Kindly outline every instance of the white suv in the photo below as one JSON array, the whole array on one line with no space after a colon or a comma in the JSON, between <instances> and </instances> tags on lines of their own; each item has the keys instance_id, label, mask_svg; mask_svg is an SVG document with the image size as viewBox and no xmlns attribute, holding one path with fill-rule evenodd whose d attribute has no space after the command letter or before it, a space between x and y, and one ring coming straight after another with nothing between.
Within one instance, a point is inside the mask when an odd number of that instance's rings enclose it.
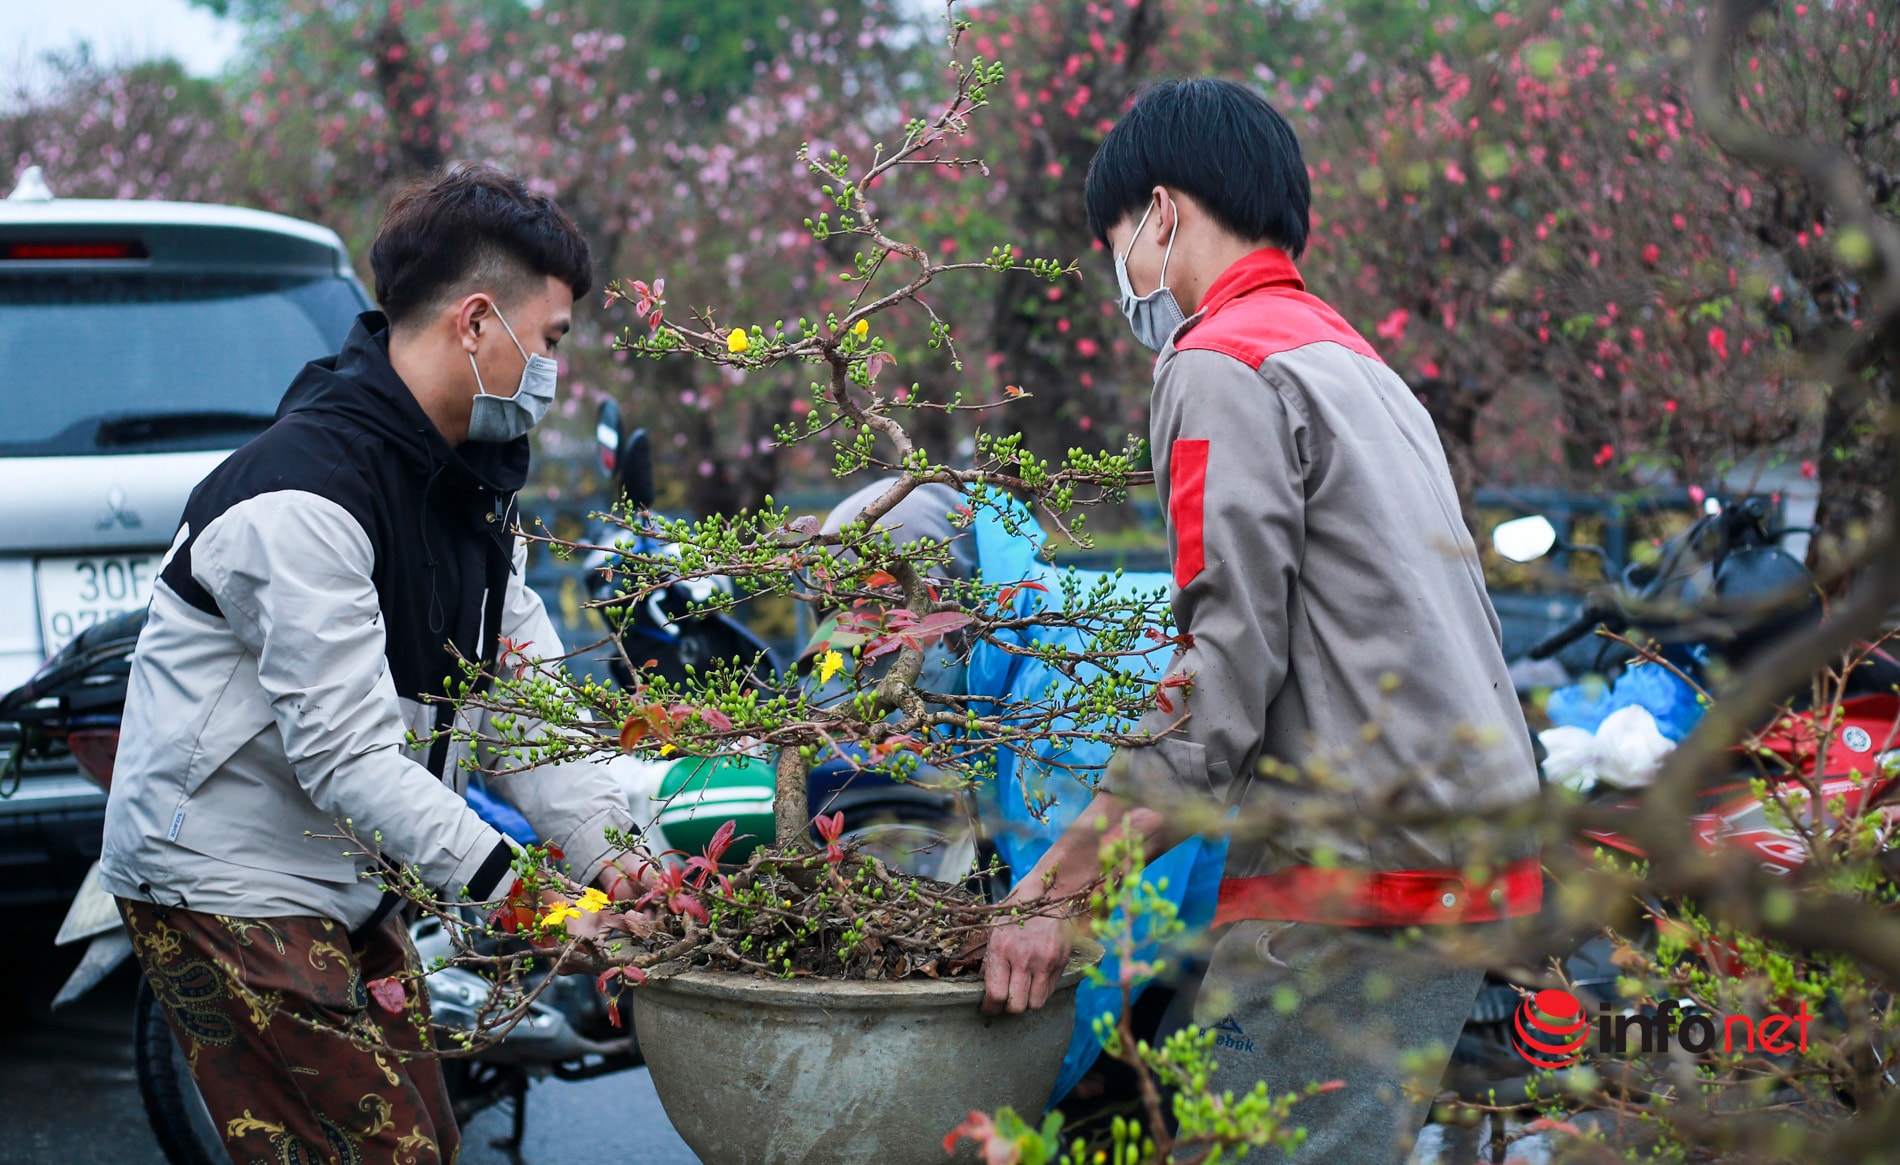
<instances>
[{"instance_id":1,"label":"white suv","mask_svg":"<svg viewBox=\"0 0 1900 1165\"><path fill-rule=\"evenodd\" d=\"M283 391L305 362L337 351L358 313L372 306L332 231L287 217L234 207L152 201L63 200L54 197L34 167L0 206L0 694L18 686L71 637L104 618L143 607L190 490L228 453L270 424ZM68 898L97 852L105 795L66 761L28 763L14 790L0 790L0 907Z\"/></svg>"}]
</instances>

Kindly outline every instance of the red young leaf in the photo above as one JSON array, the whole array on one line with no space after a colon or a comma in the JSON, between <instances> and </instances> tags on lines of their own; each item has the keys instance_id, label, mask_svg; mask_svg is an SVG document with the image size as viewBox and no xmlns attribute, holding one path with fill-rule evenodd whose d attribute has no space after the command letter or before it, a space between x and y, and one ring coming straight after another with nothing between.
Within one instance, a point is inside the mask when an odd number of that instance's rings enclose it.
<instances>
[{"instance_id":1,"label":"red young leaf","mask_svg":"<svg viewBox=\"0 0 1900 1165\"><path fill-rule=\"evenodd\" d=\"M918 741L906 734L897 734L875 744L870 751L870 759L875 762L883 761L895 753L916 745Z\"/></svg>"},{"instance_id":2,"label":"red young leaf","mask_svg":"<svg viewBox=\"0 0 1900 1165\"><path fill-rule=\"evenodd\" d=\"M609 993L609 984L614 978L619 978L636 987L644 984L648 977L647 972L640 968L628 966L610 968L599 975L596 983L597 991L603 994ZM617 1028L622 1026L618 1005L618 992L614 991L608 998L608 1017L612 1025Z\"/></svg>"},{"instance_id":3,"label":"red young leaf","mask_svg":"<svg viewBox=\"0 0 1900 1165\"><path fill-rule=\"evenodd\" d=\"M717 863L709 860L703 856L694 855L688 858L686 864L686 868L693 873L692 884L697 887L703 887L707 877L718 873Z\"/></svg>"},{"instance_id":4,"label":"red young leaf","mask_svg":"<svg viewBox=\"0 0 1900 1165\"><path fill-rule=\"evenodd\" d=\"M963 1123L946 1135L944 1145L946 1153L953 1153L959 1140L965 1136L976 1142L981 1149L983 1165L1017 1165L1021 1158L1020 1149L1013 1141L1000 1135L991 1117L982 1112L973 1110Z\"/></svg>"},{"instance_id":5,"label":"red young leaf","mask_svg":"<svg viewBox=\"0 0 1900 1165\"><path fill-rule=\"evenodd\" d=\"M1009 606L1021 592L1031 590L1047 593L1048 588L1042 584L1026 580L1000 588L996 596L998 606Z\"/></svg>"},{"instance_id":6,"label":"red young leaf","mask_svg":"<svg viewBox=\"0 0 1900 1165\"><path fill-rule=\"evenodd\" d=\"M369 981L365 985L370 996L384 1011L392 1015L400 1015L408 1006L408 996L404 984L396 977L384 977Z\"/></svg>"},{"instance_id":7,"label":"red young leaf","mask_svg":"<svg viewBox=\"0 0 1900 1165\"><path fill-rule=\"evenodd\" d=\"M729 847L736 832L737 824L736 820L727 820L714 834L705 847L704 856L711 861L717 862Z\"/></svg>"},{"instance_id":8,"label":"red young leaf","mask_svg":"<svg viewBox=\"0 0 1900 1165\"><path fill-rule=\"evenodd\" d=\"M1171 713L1175 710L1174 705L1167 695L1167 688L1190 688L1193 682L1190 676L1175 673L1166 677L1156 685L1155 701L1162 711Z\"/></svg>"},{"instance_id":9,"label":"red young leaf","mask_svg":"<svg viewBox=\"0 0 1900 1165\"><path fill-rule=\"evenodd\" d=\"M867 662L900 649L904 645L902 640L896 636L882 636L866 643L861 655L862 660Z\"/></svg>"},{"instance_id":10,"label":"red young leaf","mask_svg":"<svg viewBox=\"0 0 1900 1165\"><path fill-rule=\"evenodd\" d=\"M927 639L933 639L959 629L973 622L973 616L965 612L944 611L933 613L914 623L910 628L911 633Z\"/></svg>"},{"instance_id":11,"label":"red young leaf","mask_svg":"<svg viewBox=\"0 0 1900 1165\"><path fill-rule=\"evenodd\" d=\"M881 351L874 351L866 357L865 366L869 380L874 382L882 370L887 365L895 365L897 361L894 355Z\"/></svg>"},{"instance_id":12,"label":"red young leaf","mask_svg":"<svg viewBox=\"0 0 1900 1165\"><path fill-rule=\"evenodd\" d=\"M844 830L844 815L841 810L829 817L821 814L813 819L813 823L821 838L827 843L826 854L828 862L835 863L842 861L845 851L836 843Z\"/></svg>"}]
</instances>

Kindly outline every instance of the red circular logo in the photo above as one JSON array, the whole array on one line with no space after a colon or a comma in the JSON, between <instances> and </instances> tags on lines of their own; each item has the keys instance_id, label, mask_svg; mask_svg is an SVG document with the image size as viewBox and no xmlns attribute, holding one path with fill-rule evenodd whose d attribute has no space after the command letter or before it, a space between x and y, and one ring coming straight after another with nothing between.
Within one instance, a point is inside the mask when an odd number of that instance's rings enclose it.
<instances>
[{"instance_id":1,"label":"red circular logo","mask_svg":"<svg viewBox=\"0 0 1900 1165\"><path fill-rule=\"evenodd\" d=\"M1566 990L1545 989L1523 1000L1514 1017L1514 1047L1530 1064L1547 1069L1559 1069L1571 1066L1579 1060L1589 1034L1589 1020L1581 1003Z\"/></svg>"}]
</instances>

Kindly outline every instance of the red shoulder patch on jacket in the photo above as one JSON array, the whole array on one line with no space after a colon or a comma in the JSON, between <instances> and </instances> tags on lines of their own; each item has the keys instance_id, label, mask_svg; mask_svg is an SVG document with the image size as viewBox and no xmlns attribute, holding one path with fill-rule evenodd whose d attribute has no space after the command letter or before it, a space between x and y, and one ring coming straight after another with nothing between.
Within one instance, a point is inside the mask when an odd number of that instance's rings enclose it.
<instances>
[{"instance_id":1,"label":"red shoulder patch on jacket","mask_svg":"<svg viewBox=\"0 0 1900 1165\"><path fill-rule=\"evenodd\" d=\"M1209 350L1228 355L1256 369L1271 356L1316 343L1331 342L1378 361L1380 356L1364 338L1330 306L1305 291L1287 286L1270 286L1257 289L1226 302L1181 337L1176 350Z\"/></svg>"},{"instance_id":2,"label":"red shoulder patch on jacket","mask_svg":"<svg viewBox=\"0 0 1900 1165\"><path fill-rule=\"evenodd\" d=\"M1177 439L1170 445L1169 464L1170 493L1169 500L1170 517L1176 536L1174 578L1177 588L1185 588L1205 567L1203 531L1204 500L1210 441L1206 439Z\"/></svg>"}]
</instances>

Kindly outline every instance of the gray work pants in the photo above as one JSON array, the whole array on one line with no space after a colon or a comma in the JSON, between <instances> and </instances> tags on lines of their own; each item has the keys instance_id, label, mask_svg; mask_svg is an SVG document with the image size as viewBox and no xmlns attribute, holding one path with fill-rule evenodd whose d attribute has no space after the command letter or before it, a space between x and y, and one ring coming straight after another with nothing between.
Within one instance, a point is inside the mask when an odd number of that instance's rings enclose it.
<instances>
[{"instance_id":1,"label":"gray work pants","mask_svg":"<svg viewBox=\"0 0 1900 1165\"><path fill-rule=\"evenodd\" d=\"M1272 1096L1303 1090L1308 1084L1342 1080L1342 1089L1303 1100L1293 1108L1291 1122L1307 1130L1307 1140L1291 1160L1302 1165L1402 1165L1407 1159L1482 979L1482 971L1450 963L1416 940L1409 943L1385 931L1285 922L1238 922L1220 934L1192 1008L1195 1022L1216 1032L1214 1091L1242 1095L1264 1080ZM1245 1158L1251 1163L1287 1162L1286 1154L1263 1148Z\"/></svg>"}]
</instances>

